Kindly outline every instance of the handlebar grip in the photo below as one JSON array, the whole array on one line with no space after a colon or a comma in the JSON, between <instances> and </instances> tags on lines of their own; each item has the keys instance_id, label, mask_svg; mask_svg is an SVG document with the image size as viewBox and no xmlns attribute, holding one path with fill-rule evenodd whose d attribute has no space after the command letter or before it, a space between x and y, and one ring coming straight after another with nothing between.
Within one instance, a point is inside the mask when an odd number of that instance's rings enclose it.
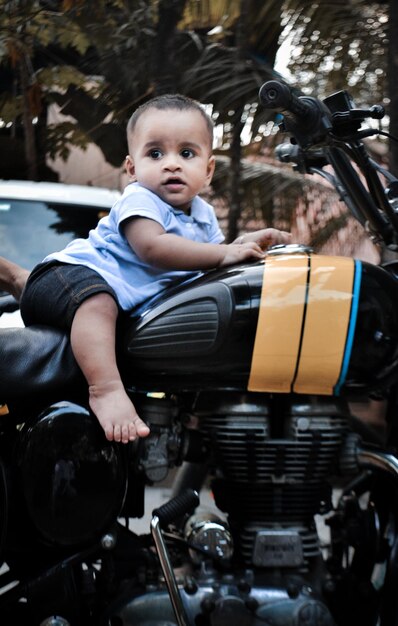
<instances>
[{"instance_id":1,"label":"handlebar grip","mask_svg":"<svg viewBox=\"0 0 398 626\"><path fill-rule=\"evenodd\" d=\"M161 527L165 527L174 520L175 520L192 511L199 505L200 500L197 492L191 489L188 489L168 502L152 511L152 516L157 516Z\"/></svg>"},{"instance_id":2,"label":"handlebar grip","mask_svg":"<svg viewBox=\"0 0 398 626\"><path fill-rule=\"evenodd\" d=\"M290 112L301 117L302 115L307 113L307 105L302 102L297 96L295 96L289 86L280 82L275 80L265 82L260 89L259 94L260 101L264 107L270 109L282 112L285 111Z\"/></svg>"},{"instance_id":3,"label":"handlebar grip","mask_svg":"<svg viewBox=\"0 0 398 626\"><path fill-rule=\"evenodd\" d=\"M259 98L262 105L266 108L283 113L289 117L289 115L295 119L296 123L306 127L319 122L320 114L320 110L319 105L315 98L303 96L297 97L288 85L275 80L271 80L263 84L259 91Z\"/></svg>"},{"instance_id":4,"label":"handlebar grip","mask_svg":"<svg viewBox=\"0 0 398 626\"><path fill-rule=\"evenodd\" d=\"M292 134L297 142L302 148L306 148L317 141L329 131L332 127L329 110L322 102L313 97L301 96L297 97L289 86L276 80L271 80L263 84L259 92L259 99L263 106L269 109L282 113L284 117L283 124L283 128Z\"/></svg>"}]
</instances>

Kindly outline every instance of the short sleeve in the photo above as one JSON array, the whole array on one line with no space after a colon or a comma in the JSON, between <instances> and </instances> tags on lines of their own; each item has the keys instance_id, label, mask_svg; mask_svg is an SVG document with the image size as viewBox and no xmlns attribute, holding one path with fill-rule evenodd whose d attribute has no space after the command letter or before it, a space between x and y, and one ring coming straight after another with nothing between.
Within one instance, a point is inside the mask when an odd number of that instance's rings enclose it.
<instances>
[{"instance_id":1,"label":"short sleeve","mask_svg":"<svg viewBox=\"0 0 398 626\"><path fill-rule=\"evenodd\" d=\"M119 205L116 217L117 228L122 231L123 229L123 222L133 217L142 217L154 220L166 229L167 227L167 213L162 208L160 204L156 202L156 197L143 188L142 187L127 194L119 201Z\"/></svg>"}]
</instances>

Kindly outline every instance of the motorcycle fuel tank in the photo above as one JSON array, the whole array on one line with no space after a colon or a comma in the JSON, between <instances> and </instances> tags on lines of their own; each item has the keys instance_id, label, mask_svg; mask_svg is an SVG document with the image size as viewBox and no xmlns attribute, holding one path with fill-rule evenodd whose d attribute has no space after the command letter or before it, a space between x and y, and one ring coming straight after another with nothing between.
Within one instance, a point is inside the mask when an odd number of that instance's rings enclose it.
<instances>
[{"instance_id":1,"label":"motorcycle fuel tank","mask_svg":"<svg viewBox=\"0 0 398 626\"><path fill-rule=\"evenodd\" d=\"M346 390L377 389L387 385L398 371L398 281L394 275L380 267L351 258L317 255L302 246L284 246L272 249L267 255L265 261L215 270L185 283L152 303L139 318L132 323L126 334L127 357L125 364L126 379L134 386L157 387L161 392L176 389L242 389L259 392L337 395Z\"/></svg>"}]
</instances>

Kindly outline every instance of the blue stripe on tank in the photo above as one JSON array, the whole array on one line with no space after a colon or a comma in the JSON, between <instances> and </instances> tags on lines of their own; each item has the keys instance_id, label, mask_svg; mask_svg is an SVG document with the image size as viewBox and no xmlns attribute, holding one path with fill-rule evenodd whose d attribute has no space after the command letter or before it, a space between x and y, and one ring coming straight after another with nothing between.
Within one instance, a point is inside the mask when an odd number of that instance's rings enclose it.
<instances>
[{"instance_id":1,"label":"blue stripe on tank","mask_svg":"<svg viewBox=\"0 0 398 626\"><path fill-rule=\"evenodd\" d=\"M358 310L360 288L361 284L362 268L361 260L354 260L354 276L351 308L349 325L348 329L346 342L341 371L339 378L334 388L334 395L340 395L341 388L345 381L350 361L356 325Z\"/></svg>"}]
</instances>

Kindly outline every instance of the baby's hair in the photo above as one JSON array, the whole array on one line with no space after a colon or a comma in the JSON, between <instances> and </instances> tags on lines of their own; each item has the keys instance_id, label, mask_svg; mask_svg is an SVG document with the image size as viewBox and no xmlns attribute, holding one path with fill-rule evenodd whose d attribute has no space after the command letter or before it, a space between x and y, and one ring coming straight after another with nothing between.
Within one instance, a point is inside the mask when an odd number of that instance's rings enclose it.
<instances>
[{"instance_id":1,"label":"baby's hair","mask_svg":"<svg viewBox=\"0 0 398 626\"><path fill-rule=\"evenodd\" d=\"M186 96L179 94L164 94L159 96L155 97L138 107L131 116L127 125L127 140L129 141L138 121L142 114L151 109L189 111L189 110L198 111L202 116L206 124L209 133L210 147L212 146L213 140L213 130L214 126L211 118L205 111L201 105L196 101Z\"/></svg>"}]
</instances>

